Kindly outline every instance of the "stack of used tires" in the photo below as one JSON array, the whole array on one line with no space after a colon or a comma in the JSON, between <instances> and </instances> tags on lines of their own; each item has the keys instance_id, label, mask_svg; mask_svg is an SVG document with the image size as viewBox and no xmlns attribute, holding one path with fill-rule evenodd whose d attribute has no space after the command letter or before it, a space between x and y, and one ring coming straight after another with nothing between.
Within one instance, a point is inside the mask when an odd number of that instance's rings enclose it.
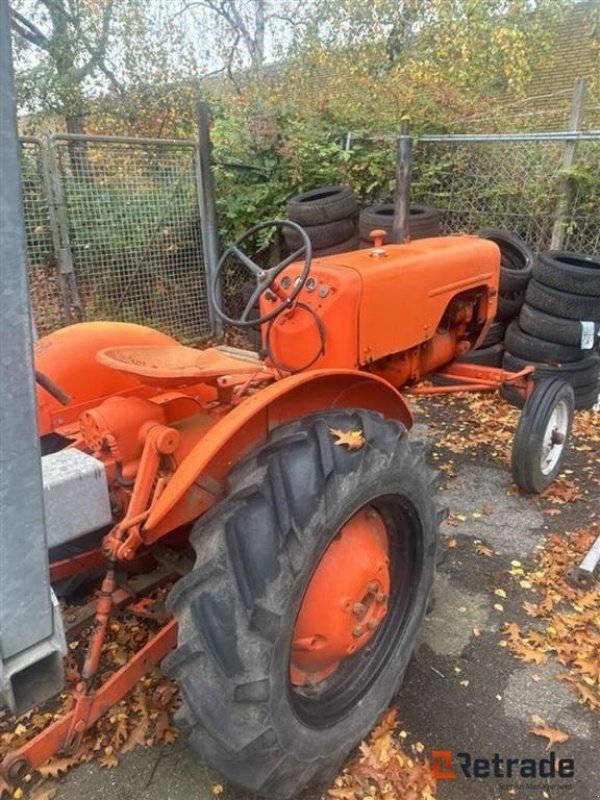
<instances>
[{"instance_id":1,"label":"stack of used tires","mask_svg":"<svg viewBox=\"0 0 600 800\"><path fill-rule=\"evenodd\" d=\"M552 251L538 255L533 266L533 279L527 287L526 301L521 310L518 321L511 322L507 330L505 340L506 351L503 364L506 369L516 371L528 364L536 365L536 375L542 378L559 377L571 383L574 391L576 409L587 409L598 403L600 391L600 358L599 347L600 325L600 259L572 252ZM504 398L516 405L522 405L522 399L508 385L501 390Z\"/></svg>"},{"instance_id":2,"label":"stack of used tires","mask_svg":"<svg viewBox=\"0 0 600 800\"><path fill-rule=\"evenodd\" d=\"M371 231L379 229L384 230L388 233L384 238L383 243L387 244L391 243L391 236L393 225L394 208L393 204L381 204L365 208L360 212L359 223L360 247L372 247L373 243L369 235ZM438 209L424 205L412 204L410 208L409 229L411 240L440 236L440 227L441 213Z\"/></svg>"},{"instance_id":3,"label":"stack of used tires","mask_svg":"<svg viewBox=\"0 0 600 800\"><path fill-rule=\"evenodd\" d=\"M313 258L357 249L359 242L357 228L358 206L352 187L340 185L337 186L326 186L296 195L289 200L287 206L288 218L303 227L311 242L313 249ZM301 236L293 230L285 230L286 245L293 251L302 246Z\"/></svg>"},{"instance_id":4,"label":"stack of used tires","mask_svg":"<svg viewBox=\"0 0 600 800\"><path fill-rule=\"evenodd\" d=\"M519 237L504 230L492 229L483 229L478 232L478 236L492 241L499 246L501 256L498 307L496 318L483 341L478 348L461 357L459 361L497 367L502 365L504 350L503 342L507 323L518 315L524 302L526 290L531 277L534 258L533 253Z\"/></svg>"},{"instance_id":5,"label":"stack of used tires","mask_svg":"<svg viewBox=\"0 0 600 800\"><path fill-rule=\"evenodd\" d=\"M478 237L488 239L498 245L501 257L498 308L496 316L497 321L506 322L518 316L525 299L525 294L533 272L534 254L518 236L503 230L485 228L477 232Z\"/></svg>"}]
</instances>

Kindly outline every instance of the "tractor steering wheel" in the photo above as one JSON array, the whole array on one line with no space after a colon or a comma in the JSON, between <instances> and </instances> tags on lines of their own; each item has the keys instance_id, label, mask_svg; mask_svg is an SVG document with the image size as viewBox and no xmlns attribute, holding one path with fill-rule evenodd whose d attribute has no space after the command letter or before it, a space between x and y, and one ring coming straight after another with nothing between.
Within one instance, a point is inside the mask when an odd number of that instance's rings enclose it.
<instances>
[{"instance_id":1,"label":"tractor steering wheel","mask_svg":"<svg viewBox=\"0 0 600 800\"><path fill-rule=\"evenodd\" d=\"M210 285L211 300L215 313L224 321L235 326L242 327L257 326L272 320L285 310L290 308L306 282L309 275L312 256L312 246L308 236L302 227L290 220L269 220L254 226L237 239L223 254L218 264ZM273 267L265 270L242 251L241 246L256 233L270 227L280 229L289 228L301 236L302 246L289 256ZM219 289L221 277L228 261L231 257L238 262L237 266L243 265L256 279L256 287L252 293L240 317L236 319L228 316L223 309ZM276 279L283 270L304 255L304 264L300 276L296 279L288 295L280 285L275 285ZM280 301L272 310L260 317L249 319L249 314L261 296L268 291L275 295Z\"/></svg>"}]
</instances>

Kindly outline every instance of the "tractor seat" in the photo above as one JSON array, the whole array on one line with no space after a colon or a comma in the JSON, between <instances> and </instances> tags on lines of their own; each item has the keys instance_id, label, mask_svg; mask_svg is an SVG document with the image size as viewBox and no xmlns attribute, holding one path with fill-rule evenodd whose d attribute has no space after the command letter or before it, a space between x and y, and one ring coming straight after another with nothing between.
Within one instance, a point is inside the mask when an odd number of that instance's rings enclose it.
<instances>
[{"instance_id":1,"label":"tractor seat","mask_svg":"<svg viewBox=\"0 0 600 800\"><path fill-rule=\"evenodd\" d=\"M143 384L162 386L180 386L188 384L201 383L216 384L219 378L226 375L254 374L264 372L266 377L272 376L273 372L251 352L225 347L221 348L213 347L201 350L181 345L139 345L133 346L113 347L101 350L96 355L96 360L100 363L123 373L136 375Z\"/></svg>"}]
</instances>

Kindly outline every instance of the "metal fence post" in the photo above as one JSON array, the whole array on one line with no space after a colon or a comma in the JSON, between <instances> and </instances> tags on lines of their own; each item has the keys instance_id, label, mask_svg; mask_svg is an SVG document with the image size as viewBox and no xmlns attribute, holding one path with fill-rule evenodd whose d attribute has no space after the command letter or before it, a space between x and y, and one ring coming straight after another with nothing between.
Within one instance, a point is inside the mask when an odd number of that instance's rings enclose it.
<instances>
[{"instance_id":1,"label":"metal fence post","mask_svg":"<svg viewBox=\"0 0 600 800\"><path fill-rule=\"evenodd\" d=\"M403 119L401 125L401 135L397 138L396 153L396 178L394 200L393 230L392 237L394 242L401 243L410 241L410 227L409 229L412 160L412 140L410 132L408 119Z\"/></svg>"},{"instance_id":2,"label":"metal fence post","mask_svg":"<svg viewBox=\"0 0 600 800\"><path fill-rule=\"evenodd\" d=\"M205 264L207 275L207 284L209 292L209 313L215 334L220 336L223 332L223 322L214 312L210 295L210 288L219 258L219 243L214 180L211 167L212 160L210 134L210 109L208 103L201 101L198 105L198 144L197 155L198 171L197 175L198 183L198 195L201 206L200 211ZM216 290L221 293L221 286Z\"/></svg>"},{"instance_id":3,"label":"metal fence post","mask_svg":"<svg viewBox=\"0 0 600 800\"><path fill-rule=\"evenodd\" d=\"M64 318L67 324L72 322L71 306L67 278L61 267L61 242L60 231L56 212L57 204L54 195L49 150L47 142L41 145L40 152L43 180L48 203L48 214L52 243L56 260L58 283Z\"/></svg>"},{"instance_id":4,"label":"metal fence post","mask_svg":"<svg viewBox=\"0 0 600 800\"><path fill-rule=\"evenodd\" d=\"M68 217L58 161L55 149L55 135L48 138L48 160L51 183L51 196L53 205L58 236L57 241L58 246L57 257L58 268L63 280L69 288L70 302L75 308L78 319L82 319L84 314L75 276L72 251L70 242Z\"/></svg>"},{"instance_id":5,"label":"metal fence post","mask_svg":"<svg viewBox=\"0 0 600 800\"><path fill-rule=\"evenodd\" d=\"M573 182L569 172L575 162L577 146L577 139L570 139L565 142L562 164L563 174L560 181L559 196L557 204L550 246L551 250L559 250L563 248L573 194ZM581 131L583 122L587 84L586 78L579 78L574 86L571 112L570 131Z\"/></svg>"}]
</instances>

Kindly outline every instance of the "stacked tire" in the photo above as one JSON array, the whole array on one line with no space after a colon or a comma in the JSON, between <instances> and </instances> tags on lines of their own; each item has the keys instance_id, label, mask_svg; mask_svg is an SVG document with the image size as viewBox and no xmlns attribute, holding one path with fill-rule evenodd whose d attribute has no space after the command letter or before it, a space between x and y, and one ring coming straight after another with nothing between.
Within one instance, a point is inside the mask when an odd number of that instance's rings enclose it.
<instances>
[{"instance_id":1,"label":"stacked tire","mask_svg":"<svg viewBox=\"0 0 600 800\"><path fill-rule=\"evenodd\" d=\"M306 231L313 248L313 257L319 257L358 249L359 239L357 230L358 206L353 190L350 186L339 185L323 187L293 196L287 203L287 215L290 220L297 223ZM292 252L302 246L300 235L291 230L285 231L286 245Z\"/></svg>"},{"instance_id":2,"label":"stacked tire","mask_svg":"<svg viewBox=\"0 0 600 800\"><path fill-rule=\"evenodd\" d=\"M508 321L518 315L524 301L526 289L531 278L534 258L533 253L520 238L504 230L492 229L483 229L478 232L479 237L493 241L500 248L500 275L497 317L490 327L486 336L478 348L461 357L458 361L494 367L501 367L504 354L503 342Z\"/></svg>"},{"instance_id":3,"label":"stacked tire","mask_svg":"<svg viewBox=\"0 0 600 800\"><path fill-rule=\"evenodd\" d=\"M394 210L394 204L381 204L365 208L360 212L359 223L360 246L365 248L374 246L370 236L371 231L379 229L387 232L383 240L384 245L392 242L392 237ZM440 229L441 213L438 209L423 205L414 204L410 205L409 230L411 240L440 236Z\"/></svg>"},{"instance_id":4,"label":"stacked tire","mask_svg":"<svg viewBox=\"0 0 600 800\"><path fill-rule=\"evenodd\" d=\"M495 229L486 228L478 231L478 236L494 242L500 248L500 276L498 306L496 321L505 323L518 316L525 299L525 295L532 273L534 258L533 253L519 237L507 231Z\"/></svg>"},{"instance_id":5,"label":"stacked tire","mask_svg":"<svg viewBox=\"0 0 600 800\"><path fill-rule=\"evenodd\" d=\"M552 251L538 255L533 266L533 278L526 289L525 302L520 312L518 321L512 321L507 330L505 340L506 351L503 362L503 367L516 372L528 364L535 365L538 378L563 378L573 386L576 409L589 409L600 401L600 259L572 252ZM508 385L501 390L505 399L516 405L523 405L520 396Z\"/></svg>"}]
</instances>

